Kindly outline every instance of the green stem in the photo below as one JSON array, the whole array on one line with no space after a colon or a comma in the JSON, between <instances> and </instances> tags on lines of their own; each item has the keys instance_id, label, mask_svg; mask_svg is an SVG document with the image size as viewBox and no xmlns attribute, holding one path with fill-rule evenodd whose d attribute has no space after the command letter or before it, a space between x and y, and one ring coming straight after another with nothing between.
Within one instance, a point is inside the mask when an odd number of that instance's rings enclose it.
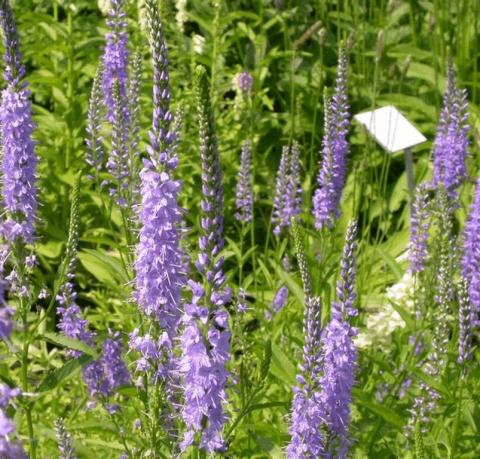
<instances>
[{"instance_id":1,"label":"green stem","mask_svg":"<svg viewBox=\"0 0 480 459\"><path fill-rule=\"evenodd\" d=\"M457 399L458 399L455 417L452 434L451 443L451 448L449 452L448 459L452 459L455 458L456 448L459 429L460 425L462 404L463 386L464 379L463 374L463 367L460 376L458 386L458 394Z\"/></svg>"},{"instance_id":2,"label":"green stem","mask_svg":"<svg viewBox=\"0 0 480 459\"><path fill-rule=\"evenodd\" d=\"M28 401L25 406L25 411L27 423L29 437L30 451L30 459L36 459L36 440L34 434L32 418L32 405L30 401ZM28 379L28 369L29 341L30 340L26 339L23 345L22 354L22 370L21 374L22 388L23 393L27 393L29 388ZM28 326L27 319L27 314L24 309L23 316L23 324L26 331Z\"/></svg>"}]
</instances>

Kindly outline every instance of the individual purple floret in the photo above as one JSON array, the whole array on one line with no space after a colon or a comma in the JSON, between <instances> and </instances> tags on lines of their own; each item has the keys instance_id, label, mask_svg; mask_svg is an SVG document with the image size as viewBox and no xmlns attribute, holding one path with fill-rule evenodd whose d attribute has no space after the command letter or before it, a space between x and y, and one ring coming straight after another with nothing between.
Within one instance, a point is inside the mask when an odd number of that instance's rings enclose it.
<instances>
[{"instance_id":1,"label":"individual purple floret","mask_svg":"<svg viewBox=\"0 0 480 459\"><path fill-rule=\"evenodd\" d=\"M456 196L456 191L467 175L466 164L469 143L468 138L468 107L466 90L457 89L456 79L452 61L450 59L447 63L447 85L443 99L443 104L434 144L433 157L433 184L437 189L440 185L445 188L449 196L453 198Z\"/></svg>"},{"instance_id":2,"label":"individual purple floret","mask_svg":"<svg viewBox=\"0 0 480 459\"><path fill-rule=\"evenodd\" d=\"M416 188L411 210L410 225L410 240L408 248L409 261L410 261L409 271L414 274L423 271L428 254L428 233L431 221L430 216L429 203L429 186L426 182Z\"/></svg>"},{"instance_id":3,"label":"individual purple floret","mask_svg":"<svg viewBox=\"0 0 480 459\"><path fill-rule=\"evenodd\" d=\"M120 100L125 101L127 96L128 76L128 66L129 54L127 46L128 43L126 15L124 9L124 0L111 0L111 9L108 14L109 18L107 24L110 30L106 35L106 43L103 56L103 75L102 82L104 98L107 109L107 118L113 123L115 110L119 109L115 106L113 90L114 83L118 81L118 91ZM127 107L127 103L122 104L123 115L128 119Z\"/></svg>"},{"instance_id":4,"label":"individual purple floret","mask_svg":"<svg viewBox=\"0 0 480 459\"><path fill-rule=\"evenodd\" d=\"M34 127L27 83L21 83L21 79L25 73L18 47L18 39L11 9L8 2L4 0L0 4L0 22L3 30L5 53L4 60L6 65L5 76L7 87L3 90L0 111L1 138L3 158L3 165L2 189L4 209L6 213L5 219L2 225L2 232L5 238L11 242L19 240L25 243L32 243L34 239L35 223L37 207L36 192L36 169L37 159L34 148L35 143L32 138Z\"/></svg>"},{"instance_id":5,"label":"individual purple floret","mask_svg":"<svg viewBox=\"0 0 480 459\"><path fill-rule=\"evenodd\" d=\"M193 295L190 303L185 305L185 311L182 320L184 326L181 340L182 355L179 361L179 371L183 378L184 402L182 409L182 416L187 428L181 446L183 450L199 439L198 446L208 452L221 451L225 449L221 431L227 419L222 405L226 398L225 386L229 375L226 366L230 358L230 336L227 313L225 307L231 298L231 290L225 286L225 276L222 269L223 258L219 255L224 243L223 234L223 192L221 168L219 154L217 147L213 113L210 105L209 90L205 69L198 66L196 73L196 88L202 171L201 225L199 243L200 252L196 262L196 266L202 282L188 281Z\"/></svg>"},{"instance_id":6,"label":"individual purple floret","mask_svg":"<svg viewBox=\"0 0 480 459\"><path fill-rule=\"evenodd\" d=\"M247 71L241 71L243 72L239 73L235 76L235 80L238 87L242 92L246 94L247 93L251 90L253 83L253 76Z\"/></svg>"},{"instance_id":7,"label":"individual purple floret","mask_svg":"<svg viewBox=\"0 0 480 459\"><path fill-rule=\"evenodd\" d=\"M301 187L301 175L300 152L298 144L295 141L291 147L283 147L280 163L277 173L275 192L273 203L272 223L275 225L273 231L275 235L280 235L283 229L290 227L292 218L297 218L301 211L302 188Z\"/></svg>"},{"instance_id":8,"label":"individual purple floret","mask_svg":"<svg viewBox=\"0 0 480 459\"><path fill-rule=\"evenodd\" d=\"M477 327L480 323L480 180L477 180L474 199L465 225L463 240L462 273L467 282L468 288L468 294L472 307L471 315L472 327Z\"/></svg>"},{"instance_id":9,"label":"individual purple floret","mask_svg":"<svg viewBox=\"0 0 480 459\"><path fill-rule=\"evenodd\" d=\"M253 198L252 163L251 143L247 141L243 143L241 151L240 168L237 179L236 192L236 210L235 217L238 221L246 223L250 222L252 220L253 212Z\"/></svg>"},{"instance_id":10,"label":"individual purple floret","mask_svg":"<svg viewBox=\"0 0 480 459\"><path fill-rule=\"evenodd\" d=\"M316 228L320 229L326 226L331 228L340 214L339 207L346 174L346 161L348 153L348 143L346 138L350 124L349 117L349 110L347 90L347 66L348 62L346 50L342 48L340 52L337 74L335 92L332 98L325 97L324 124L324 135L322 144L323 156L317 179L317 188L313 197L313 212Z\"/></svg>"}]
</instances>

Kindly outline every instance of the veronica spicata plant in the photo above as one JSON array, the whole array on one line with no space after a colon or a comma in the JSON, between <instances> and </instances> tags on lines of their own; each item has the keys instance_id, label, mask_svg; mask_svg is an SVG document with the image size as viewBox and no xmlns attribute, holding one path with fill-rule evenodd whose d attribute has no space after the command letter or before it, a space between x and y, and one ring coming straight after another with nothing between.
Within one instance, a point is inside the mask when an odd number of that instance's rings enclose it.
<instances>
[{"instance_id":1,"label":"veronica spicata plant","mask_svg":"<svg viewBox=\"0 0 480 459\"><path fill-rule=\"evenodd\" d=\"M474 197L465 226L463 238L462 274L466 281L468 290L468 296L472 306L470 325L473 331L480 323L480 180L477 181Z\"/></svg>"},{"instance_id":2,"label":"veronica spicata plant","mask_svg":"<svg viewBox=\"0 0 480 459\"><path fill-rule=\"evenodd\" d=\"M468 106L466 90L457 89L455 73L451 59L448 59L447 66L446 88L443 99L443 105L438 125L434 144L433 157L433 185L438 188L441 184L446 190L449 196L455 198L457 190L467 175L466 164L469 143L468 138Z\"/></svg>"},{"instance_id":3,"label":"veronica spicata plant","mask_svg":"<svg viewBox=\"0 0 480 459\"><path fill-rule=\"evenodd\" d=\"M313 213L316 228L320 229L326 226L331 228L340 214L339 206L346 176L346 163L348 152L348 142L346 138L350 124L347 85L348 56L345 48L341 48L339 58L335 90L332 99L326 97L324 113L324 135L322 145L322 160L317 179L317 186L313 198Z\"/></svg>"},{"instance_id":4,"label":"veronica spicata plant","mask_svg":"<svg viewBox=\"0 0 480 459\"><path fill-rule=\"evenodd\" d=\"M299 372L296 377L297 384L294 388L289 431L291 439L286 451L288 459L320 457L324 440L320 427L322 422L322 411L319 402L321 367L321 302L319 298L312 295L312 282L303 245L302 237L298 226L294 221L292 231L298 265L303 283L305 303L303 328L305 339L302 363L299 367Z\"/></svg>"},{"instance_id":5,"label":"veronica spicata plant","mask_svg":"<svg viewBox=\"0 0 480 459\"><path fill-rule=\"evenodd\" d=\"M235 217L239 222L247 223L251 221L253 216L253 191L252 168L252 159L251 144L249 141L245 141L242 145L240 163L240 169L238 173L236 189L236 210Z\"/></svg>"},{"instance_id":6,"label":"veronica spicata plant","mask_svg":"<svg viewBox=\"0 0 480 459\"><path fill-rule=\"evenodd\" d=\"M193 443L210 453L225 450L225 446L222 436L222 430L227 418L222 406L227 396L225 390L229 375L226 366L230 358L230 335L227 312L224 306L231 300L231 290L225 286L225 276L222 269L223 259L220 253L224 245L223 230L223 195L222 174L216 137L213 113L210 103L207 76L204 67L197 67L196 72L196 97L202 171L202 198L201 205L202 213L199 246L200 251L195 264L201 281L188 281L192 291L192 299L185 307L183 318L183 331L181 337L182 356L179 363L179 369L182 376L184 399L182 415L187 428L181 447L184 449Z\"/></svg>"},{"instance_id":7,"label":"veronica spicata plant","mask_svg":"<svg viewBox=\"0 0 480 459\"><path fill-rule=\"evenodd\" d=\"M4 76L5 87L2 92L2 98L0 106L0 120L2 160L2 189L3 213L0 225L0 232L6 243L2 248L1 259L2 296L0 309L2 339L8 339L13 328L11 320L15 310L4 302L4 287L9 291L9 297L18 300L19 312L25 334L29 331L28 316L33 299L32 287L29 281L29 275L36 262L36 255L29 253L28 245L34 243L37 212L36 170L37 162L33 137L34 127L28 84L24 81L25 71L19 47L18 37L12 11L8 0L0 0L0 23L3 33L5 71ZM20 391L12 390L6 396L1 406L2 426L3 430L0 434L0 452L6 457L26 458L21 446L11 439L16 426L4 413L11 397L20 395ZM29 431L30 455L35 459L36 447L33 429L32 413L32 404L27 401L23 405ZM28 341L21 352L22 381L21 386L23 395L29 390L28 370L29 356ZM7 275L5 268L5 263L9 263L12 269Z\"/></svg>"},{"instance_id":8,"label":"veronica spicata plant","mask_svg":"<svg viewBox=\"0 0 480 459\"><path fill-rule=\"evenodd\" d=\"M178 160L174 146L175 133L172 127L167 46L165 42L156 0L148 0L146 4L149 41L153 68L153 113L146 158L140 176L141 180L140 191L141 200L138 212L140 226L135 261L135 297L138 307L143 316L142 325L130 334L130 348L140 356L136 362L137 384L144 394L146 418L150 441L161 441L163 437L158 432L166 433L168 442L176 441L172 418L178 383L177 363L173 351L173 345L178 333L182 310L181 291L186 281L185 271L186 267L185 257L180 245L181 239L181 225L183 212L178 203L178 195L182 186L174 176ZM177 448L169 442L171 454ZM159 447L153 443L152 448Z\"/></svg>"},{"instance_id":9,"label":"veronica spicata plant","mask_svg":"<svg viewBox=\"0 0 480 459\"><path fill-rule=\"evenodd\" d=\"M295 141L290 147L284 146L282 152L280 163L277 173L275 191L273 202L272 224L274 225L273 233L278 236L286 228L290 227L292 219L297 219L301 212L302 193L301 180L300 147Z\"/></svg>"}]
</instances>

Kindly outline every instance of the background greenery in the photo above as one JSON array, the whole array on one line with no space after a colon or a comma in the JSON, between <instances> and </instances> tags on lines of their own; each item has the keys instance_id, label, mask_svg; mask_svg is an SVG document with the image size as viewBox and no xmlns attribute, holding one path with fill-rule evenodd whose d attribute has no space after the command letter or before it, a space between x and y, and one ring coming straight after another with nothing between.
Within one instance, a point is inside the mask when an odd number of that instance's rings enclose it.
<instances>
[{"instance_id":1,"label":"background greenery","mask_svg":"<svg viewBox=\"0 0 480 459\"><path fill-rule=\"evenodd\" d=\"M389 156L352 123L349 174L342 201L343 216L333 237L315 234L309 210L321 145L323 91L334 84L339 43L344 42L350 51L349 94L352 114L380 105L395 104L430 140L414 150L416 182L429 177L431 148L444 86L445 61L449 49L458 72L459 85L469 90L472 142L469 164L473 177L477 174L478 105L480 98L478 75L478 35L480 7L479 0L391 1L224 0L215 5L206 0L189 0L183 30L177 25L175 1L163 0L162 7L166 36L169 47L173 105L182 108L185 118L181 140L179 177L183 180L182 204L187 210L188 241L194 252L198 222L200 165L192 93L194 64L203 63L211 74L225 184L228 277L231 285L247 289L250 310L245 317L235 316L235 356L232 370L237 381L230 389L230 458L280 457L288 439L287 420L296 370L302 347L302 298L300 278L282 267L283 255L292 253L288 239L273 239L269 222L275 175L282 146L296 139L302 147L303 180L306 238L314 279L326 305L331 300L346 223L354 215L359 218L361 236L358 283L360 316L357 324L364 333L367 315L386 307L385 289L401 279L406 264L396 258L404 252L408 238L408 196L402 155ZM95 1L16 0L13 5L33 96L38 141L40 206L38 253L40 257L39 283L51 285L67 240L71 187L75 175L85 164L84 144L86 111L91 83L104 42L105 20ZM361 351L353 407L352 444L353 458L412 458L411 446L403 433L413 395L398 400L396 388L415 370L406 344L414 326L413 314L399 304L395 305L407 324ZM78 274L79 301L92 324L102 335L110 327L129 334L136 322L135 305L131 303L131 269L121 261L129 248L123 240L119 215L106 216L98 191L86 179L81 189L81 232ZM79 377L73 373L37 398L34 419L39 442L39 457L55 457L53 421L63 415L81 457L118 457L122 449L113 422L106 420L100 409L85 410L88 399ZM450 364L438 386L443 400L425 442L432 457L480 457L479 367L472 368L457 420L459 370L455 365L455 340L452 341ZM233 218L235 183L242 140L253 139L255 192L254 232L239 227ZM142 96L142 138L144 142L150 118L151 71L140 2L128 2L130 45L145 57ZM31 384L38 387L47 372L62 366L67 359L63 350L41 341L32 347ZM270 322L263 318L277 288L285 283L290 291L288 305ZM233 76L245 68L255 77L251 97L241 99L235 90ZM266 337L271 337L273 354L268 378L259 382L256 368L264 351ZM462 223L473 189L468 183L462 190L458 221ZM16 370L16 356L11 353L1 365ZM47 332L56 329L54 316L42 325ZM203 51L195 51L196 35L204 38ZM381 402L375 396L381 384L388 388ZM128 424L127 441L135 442L134 428ZM20 433L25 433L21 411L17 412ZM127 423L133 424L136 415L127 411Z\"/></svg>"}]
</instances>

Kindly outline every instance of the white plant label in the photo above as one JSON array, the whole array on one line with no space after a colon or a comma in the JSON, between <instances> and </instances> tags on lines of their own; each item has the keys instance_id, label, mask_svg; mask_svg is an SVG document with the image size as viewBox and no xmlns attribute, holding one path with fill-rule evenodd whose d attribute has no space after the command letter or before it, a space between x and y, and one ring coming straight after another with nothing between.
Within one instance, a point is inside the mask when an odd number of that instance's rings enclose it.
<instances>
[{"instance_id":1,"label":"white plant label","mask_svg":"<svg viewBox=\"0 0 480 459\"><path fill-rule=\"evenodd\" d=\"M355 120L364 126L382 147L391 153L406 149L425 142L428 139L393 106L386 106L372 111L361 113L354 116Z\"/></svg>"}]
</instances>

